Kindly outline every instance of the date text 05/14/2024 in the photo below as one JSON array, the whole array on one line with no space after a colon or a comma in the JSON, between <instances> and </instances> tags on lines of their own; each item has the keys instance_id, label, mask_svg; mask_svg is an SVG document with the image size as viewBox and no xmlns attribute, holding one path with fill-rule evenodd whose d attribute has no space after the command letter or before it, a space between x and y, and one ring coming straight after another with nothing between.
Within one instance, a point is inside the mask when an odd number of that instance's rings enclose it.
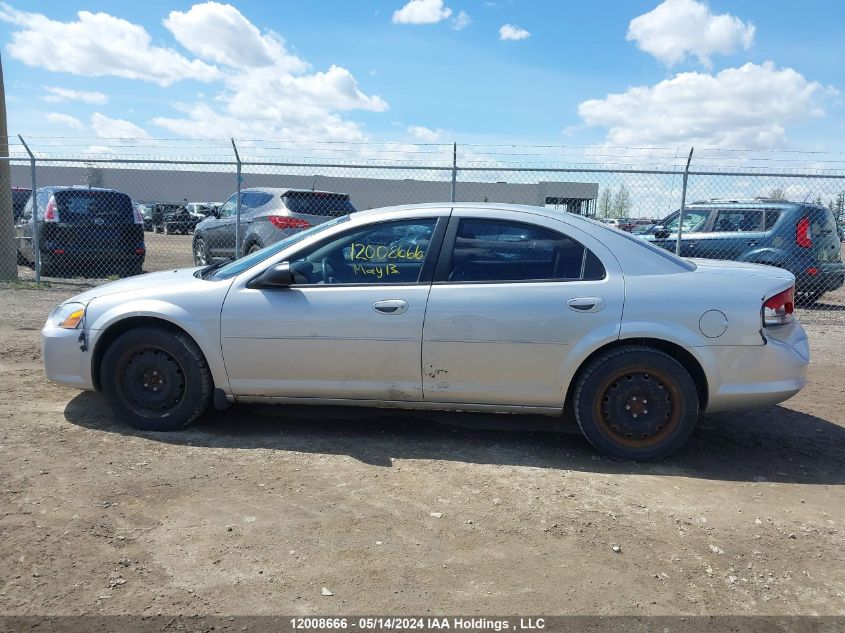
<instances>
[{"instance_id":1,"label":"date text 05/14/2024","mask_svg":"<svg viewBox=\"0 0 845 633\"><path fill-rule=\"evenodd\" d=\"M477 617L364 617L355 618L333 617L296 617L289 620L293 630L385 630L408 631L417 630L421 631L440 630L476 631L540 630L545 628L545 618L519 617L514 620L496 619Z\"/></svg>"}]
</instances>

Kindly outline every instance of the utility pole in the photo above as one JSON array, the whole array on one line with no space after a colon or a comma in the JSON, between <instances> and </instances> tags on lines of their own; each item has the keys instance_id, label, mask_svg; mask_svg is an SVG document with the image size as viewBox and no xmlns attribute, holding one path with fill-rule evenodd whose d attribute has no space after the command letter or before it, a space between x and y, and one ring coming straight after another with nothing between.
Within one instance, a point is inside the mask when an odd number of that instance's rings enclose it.
<instances>
[{"instance_id":1,"label":"utility pole","mask_svg":"<svg viewBox=\"0 0 845 633\"><path fill-rule=\"evenodd\" d=\"M12 201L10 159L0 159L0 280L8 281L17 279L17 264L16 247L14 235L14 222ZM0 156L9 157L8 129L7 124L5 92L2 67L2 57L0 57Z\"/></svg>"}]
</instances>

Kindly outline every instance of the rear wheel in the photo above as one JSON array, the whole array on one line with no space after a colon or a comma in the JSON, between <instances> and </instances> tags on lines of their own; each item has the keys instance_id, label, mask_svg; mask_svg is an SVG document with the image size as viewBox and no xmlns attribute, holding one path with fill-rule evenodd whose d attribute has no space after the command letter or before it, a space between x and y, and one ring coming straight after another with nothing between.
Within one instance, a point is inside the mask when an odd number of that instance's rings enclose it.
<instances>
[{"instance_id":1,"label":"rear wheel","mask_svg":"<svg viewBox=\"0 0 845 633\"><path fill-rule=\"evenodd\" d=\"M679 362L665 353L644 346L627 346L608 351L592 361L585 369L576 384L573 401L576 418L581 429L588 441L601 452L616 458L638 460L651 460L666 457L682 445L693 431L699 414L699 401L696 386L691 376Z\"/></svg>"},{"instance_id":2,"label":"rear wheel","mask_svg":"<svg viewBox=\"0 0 845 633\"><path fill-rule=\"evenodd\" d=\"M105 352L100 372L103 391L117 415L136 428L151 431L169 431L184 427L204 412L211 402L213 385L209 369L199 348L186 334L154 326L130 329L113 341Z\"/></svg>"},{"instance_id":3,"label":"rear wheel","mask_svg":"<svg viewBox=\"0 0 845 633\"><path fill-rule=\"evenodd\" d=\"M120 271L123 277L127 277L139 275L143 273L142 266L142 262L138 261L133 261L123 265Z\"/></svg>"},{"instance_id":4,"label":"rear wheel","mask_svg":"<svg viewBox=\"0 0 845 633\"><path fill-rule=\"evenodd\" d=\"M255 243L254 243L248 248L247 253L248 255L253 253L256 252L262 248L259 244Z\"/></svg>"}]
</instances>

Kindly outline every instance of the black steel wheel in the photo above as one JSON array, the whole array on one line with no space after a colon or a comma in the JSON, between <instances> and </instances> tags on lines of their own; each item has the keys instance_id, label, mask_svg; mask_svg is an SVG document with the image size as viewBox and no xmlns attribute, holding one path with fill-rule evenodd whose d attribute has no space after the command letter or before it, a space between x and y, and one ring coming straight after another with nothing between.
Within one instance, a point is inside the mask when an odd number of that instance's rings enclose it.
<instances>
[{"instance_id":1,"label":"black steel wheel","mask_svg":"<svg viewBox=\"0 0 845 633\"><path fill-rule=\"evenodd\" d=\"M573 403L578 424L588 441L605 454L622 459L649 460L662 458L673 452L687 439L694 429L699 413L698 391L690 374L678 361L663 352L643 346L627 346L608 351L592 361L581 374L575 388Z\"/></svg>"},{"instance_id":2,"label":"black steel wheel","mask_svg":"<svg viewBox=\"0 0 845 633\"><path fill-rule=\"evenodd\" d=\"M141 430L164 431L179 429L196 419L210 404L213 387L210 371L198 346L185 333L160 327L149 326L131 329L117 337L109 346L104 355L100 373L102 388L116 414Z\"/></svg>"}]
</instances>

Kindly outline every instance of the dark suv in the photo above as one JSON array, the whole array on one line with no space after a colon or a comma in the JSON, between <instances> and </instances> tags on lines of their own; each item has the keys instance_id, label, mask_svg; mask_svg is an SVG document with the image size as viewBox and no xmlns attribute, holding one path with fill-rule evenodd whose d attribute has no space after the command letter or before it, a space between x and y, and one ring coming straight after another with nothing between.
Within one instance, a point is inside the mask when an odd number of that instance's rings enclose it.
<instances>
[{"instance_id":1,"label":"dark suv","mask_svg":"<svg viewBox=\"0 0 845 633\"><path fill-rule=\"evenodd\" d=\"M41 273L47 276L59 274L63 276L103 276L114 273L127 276L141 273L146 251L143 228L143 217L128 195L114 190L84 187L40 187L36 193L38 222L40 227L40 243ZM31 196L15 229L18 260L25 264L33 264L35 260L33 241L34 230L32 196Z\"/></svg>"},{"instance_id":2,"label":"dark suv","mask_svg":"<svg viewBox=\"0 0 845 633\"><path fill-rule=\"evenodd\" d=\"M845 281L845 265L841 260L840 243L833 213L824 206L779 200L756 199L752 200L713 200L691 204L685 209L680 253L682 257L732 260L771 265L789 270L796 276L796 291L804 303L813 303L825 293L841 287ZM679 213L675 212L640 237L673 252L676 247Z\"/></svg>"}]
</instances>

